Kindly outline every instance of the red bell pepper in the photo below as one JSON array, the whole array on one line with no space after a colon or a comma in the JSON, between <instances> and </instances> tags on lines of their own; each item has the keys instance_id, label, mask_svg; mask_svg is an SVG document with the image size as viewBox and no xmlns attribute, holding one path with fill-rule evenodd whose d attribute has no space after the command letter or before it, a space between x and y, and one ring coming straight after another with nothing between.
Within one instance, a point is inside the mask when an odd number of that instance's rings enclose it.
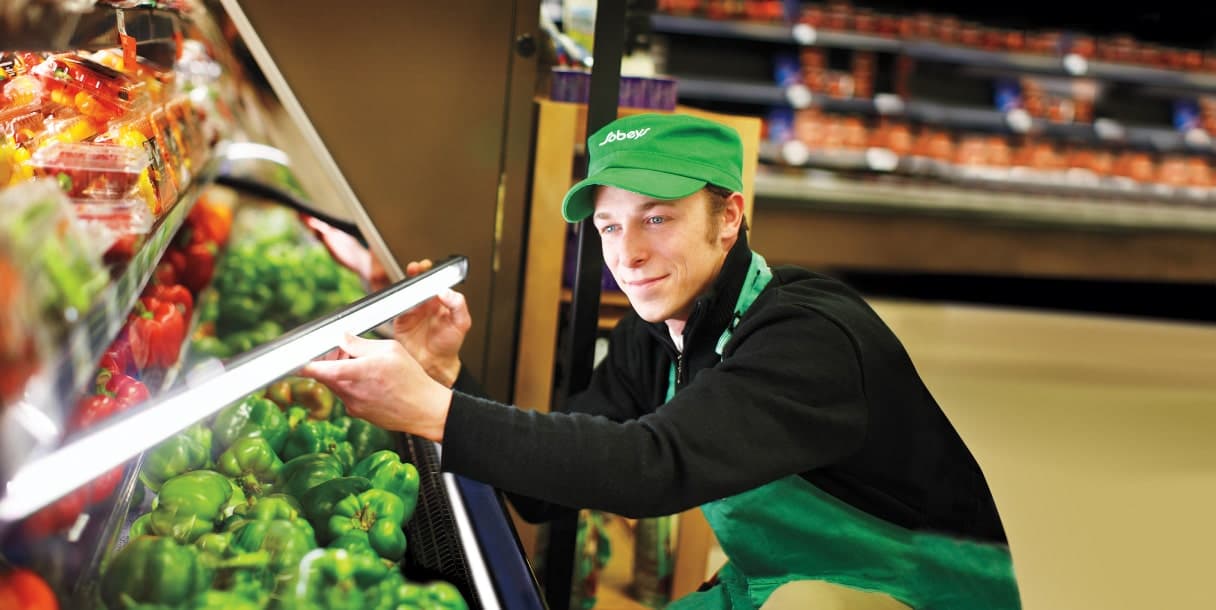
<instances>
[{"instance_id":1,"label":"red bell pepper","mask_svg":"<svg viewBox=\"0 0 1216 610\"><path fill-rule=\"evenodd\" d=\"M118 466L105 473L91 481L78 491L73 493L83 492L86 506L90 506L103 501L109 498L122 480L124 467Z\"/></svg>"},{"instance_id":2,"label":"red bell pepper","mask_svg":"<svg viewBox=\"0 0 1216 610\"><path fill-rule=\"evenodd\" d=\"M200 293L210 282L215 270L217 247L216 242L193 243L185 249L186 262L184 271L179 275L179 279L194 293Z\"/></svg>"},{"instance_id":3,"label":"red bell pepper","mask_svg":"<svg viewBox=\"0 0 1216 610\"><path fill-rule=\"evenodd\" d=\"M78 401L76 406L68 421L68 431L72 432L87 429L93 426L96 422L104 420L120 410L122 405L117 399L112 396L101 394L99 395L89 395Z\"/></svg>"},{"instance_id":4,"label":"red bell pepper","mask_svg":"<svg viewBox=\"0 0 1216 610\"><path fill-rule=\"evenodd\" d=\"M181 311L173 303L149 297L142 297L137 305L137 310L129 315L131 349L135 362L141 371L150 368L168 368L176 362L186 333L186 323Z\"/></svg>"},{"instance_id":5,"label":"red bell pepper","mask_svg":"<svg viewBox=\"0 0 1216 610\"><path fill-rule=\"evenodd\" d=\"M161 260L169 263L174 271L175 280L180 281L184 274L187 263L185 252L174 244L169 247Z\"/></svg>"},{"instance_id":6,"label":"red bell pepper","mask_svg":"<svg viewBox=\"0 0 1216 610\"><path fill-rule=\"evenodd\" d=\"M114 375L130 375L137 372L128 337L125 330L115 340L103 354L99 362L99 369L109 371Z\"/></svg>"},{"instance_id":7,"label":"red bell pepper","mask_svg":"<svg viewBox=\"0 0 1216 610\"><path fill-rule=\"evenodd\" d=\"M0 608L15 610L58 610L59 606L55 593L43 578L37 573L27 568L12 566L0 566Z\"/></svg>"},{"instance_id":8,"label":"red bell pepper","mask_svg":"<svg viewBox=\"0 0 1216 610\"><path fill-rule=\"evenodd\" d=\"M83 489L78 489L35 512L26 519L21 529L24 535L32 539L37 539L63 531L72 526L85 508L86 494Z\"/></svg>"},{"instance_id":9,"label":"red bell pepper","mask_svg":"<svg viewBox=\"0 0 1216 610\"><path fill-rule=\"evenodd\" d=\"M113 397L119 404L119 409L125 409L140 404L151 396L148 388L140 381L124 374L116 374L104 368L99 374L97 382L98 393Z\"/></svg>"},{"instance_id":10,"label":"red bell pepper","mask_svg":"<svg viewBox=\"0 0 1216 610\"><path fill-rule=\"evenodd\" d=\"M163 259L155 268L152 280L152 285L172 285L177 284L177 272L170 261Z\"/></svg>"},{"instance_id":11,"label":"red bell pepper","mask_svg":"<svg viewBox=\"0 0 1216 610\"><path fill-rule=\"evenodd\" d=\"M184 320L189 321L192 315L194 301L190 291L186 286L179 284L155 284L145 289L143 296L150 297L158 300L172 303L181 310Z\"/></svg>"}]
</instances>

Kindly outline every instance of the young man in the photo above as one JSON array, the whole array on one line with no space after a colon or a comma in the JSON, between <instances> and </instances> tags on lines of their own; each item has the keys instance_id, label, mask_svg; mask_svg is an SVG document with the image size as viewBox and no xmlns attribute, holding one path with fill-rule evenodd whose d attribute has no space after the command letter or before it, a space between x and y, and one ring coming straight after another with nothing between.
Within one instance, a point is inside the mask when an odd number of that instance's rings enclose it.
<instances>
[{"instance_id":1,"label":"young man","mask_svg":"<svg viewBox=\"0 0 1216 610\"><path fill-rule=\"evenodd\" d=\"M887 595L914 608L1002 610L1020 606L1003 528L980 468L920 379L901 343L858 294L832 279L793 267L770 268L747 244L742 195L742 147L735 131L704 119L678 115L638 115L616 121L588 138L589 176L567 193L562 212L570 223L591 216L602 240L604 260L635 309L612 332L609 350L585 392L571 399L570 413L537 413L493 402L459 391L467 385L457 352L470 321L461 296L450 291L396 320L399 341L348 340L343 360L313 362L304 370L338 392L350 413L389 428L443 442L443 468L506 490L525 516L540 517L551 507L593 508L633 517L667 515L700 505L730 561L713 587L674 603L673 608L758 608L782 584L813 580ZM411 263L408 274L426 268Z\"/></svg>"}]
</instances>

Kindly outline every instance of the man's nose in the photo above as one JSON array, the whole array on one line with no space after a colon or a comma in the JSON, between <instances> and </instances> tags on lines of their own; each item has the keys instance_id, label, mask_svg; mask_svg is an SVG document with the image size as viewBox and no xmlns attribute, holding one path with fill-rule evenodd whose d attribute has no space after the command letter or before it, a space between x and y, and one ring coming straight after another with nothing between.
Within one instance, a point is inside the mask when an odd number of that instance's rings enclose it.
<instances>
[{"instance_id":1,"label":"man's nose","mask_svg":"<svg viewBox=\"0 0 1216 610\"><path fill-rule=\"evenodd\" d=\"M627 265L633 267L643 264L647 260L649 248L644 236L639 231L632 229L626 229L620 241L622 261Z\"/></svg>"}]
</instances>

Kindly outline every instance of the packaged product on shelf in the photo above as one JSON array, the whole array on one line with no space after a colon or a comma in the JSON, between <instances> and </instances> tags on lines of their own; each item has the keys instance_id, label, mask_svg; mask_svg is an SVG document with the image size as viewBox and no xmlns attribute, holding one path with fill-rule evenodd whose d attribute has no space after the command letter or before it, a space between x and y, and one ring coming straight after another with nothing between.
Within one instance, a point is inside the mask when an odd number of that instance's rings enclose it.
<instances>
[{"instance_id":1,"label":"packaged product on shelf","mask_svg":"<svg viewBox=\"0 0 1216 610\"><path fill-rule=\"evenodd\" d=\"M137 116L122 122L111 124L107 131L97 137L95 141L101 143L113 143L135 150L144 151L149 161L147 168L141 174L139 180L139 193L144 199L153 215L158 217L168 210L176 200L178 191L167 163L166 145L148 116Z\"/></svg>"},{"instance_id":2,"label":"packaged product on shelf","mask_svg":"<svg viewBox=\"0 0 1216 610\"><path fill-rule=\"evenodd\" d=\"M27 146L40 134L44 131L46 119L49 113L45 105L37 102L0 107L0 135L16 145Z\"/></svg>"},{"instance_id":3,"label":"packaged product on shelf","mask_svg":"<svg viewBox=\"0 0 1216 610\"><path fill-rule=\"evenodd\" d=\"M99 243L104 252L117 242L125 238L135 240L149 232L154 224L154 220L143 198L129 198L109 201L73 200L73 212L84 231Z\"/></svg>"},{"instance_id":4,"label":"packaged product on shelf","mask_svg":"<svg viewBox=\"0 0 1216 610\"><path fill-rule=\"evenodd\" d=\"M144 83L148 100L155 105L165 102L168 96L175 88L176 77L174 70L162 69L157 67L142 58L138 58L134 64L126 62L122 52L116 49L104 49L90 54L90 59Z\"/></svg>"},{"instance_id":5,"label":"packaged product on shelf","mask_svg":"<svg viewBox=\"0 0 1216 610\"><path fill-rule=\"evenodd\" d=\"M142 109L148 101L146 84L102 64L74 54L62 54L52 56L33 68L31 73L40 77L52 100L62 105L74 107L83 115L100 122L105 122L119 118L134 110Z\"/></svg>"},{"instance_id":6,"label":"packaged product on shelf","mask_svg":"<svg viewBox=\"0 0 1216 610\"><path fill-rule=\"evenodd\" d=\"M73 143L56 142L46 146L34 153L30 161L36 175L55 179L62 189L72 198L94 200L114 200L125 199L135 191L140 175L149 166L149 159L144 151L116 144L85 142Z\"/></svg>"},{"instance_id":7,"label":"packaged product on shelf","mask_svg":"<svg viewBox=\"0 0 1216 610\"><path fill-rule=\"evenodd\" d=\"M0 190L0 229L7 238L16 261L24 267L23 271L45 280L38 282L31 297L35 302L39 317L47 324L56 329L83 316L109 281L109 275L100 263L101 245L82 231L72 215L69 201L53 180L34 180Z\"/></svg>"},{"instance_id":8,"label":"packaged product on shelf","mask_svg":"<svg viewBox=\"0 0 1216 610\"><path fill-rule=\"evenodd\" d=\"M44 347L37 335L35 300L30 296L34 289L32 279L23 272L6 235L0 234L0 406L8 405L20 396L27 381L37 370Z\"/></svg>"}]
</instances>

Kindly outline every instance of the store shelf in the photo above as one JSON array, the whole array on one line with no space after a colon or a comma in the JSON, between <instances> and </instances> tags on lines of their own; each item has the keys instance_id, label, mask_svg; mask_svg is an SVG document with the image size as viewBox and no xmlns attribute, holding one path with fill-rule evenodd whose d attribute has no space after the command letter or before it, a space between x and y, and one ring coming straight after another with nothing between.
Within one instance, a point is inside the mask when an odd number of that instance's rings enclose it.
<instances>
[{"instance_id":1,"label":"store shelf","mask_svg":"<svg viewBox=\"0 0 1216 610\"><path fill-rule=\"evenodd\" d=\"M679 97L687 99L791 107L797 109L815 108L830 112L896 117L947 128L1015 134L1034 133L1056 138L1103 144L1120 144L1161 152L1185 152L1216 154L1211 138L1200 130L1184 133L1169 129L1144 127L1127 127L1107 119L1099 119L1093 123L1064 123L1031 117L1022 110L1004 112L993 109L962 107L918 101L906 102L891 94L880 94L871 99L841 98L811 93L801 85L786 87L764 83L748 83L718 79L678 77Z\"/></svg>"},{"instance_id":2,"label":"store shelf","mask_svg":"<svg viewBox=\"0 0 1216 610\"><path fill-rule=\"evenodd\" d=\"M166 66L172 63L173 54L148 53L148 43L164 42L174 46L174 33L181 30L180 15L172 10L150 6L122 9L90 2L71 1L67 2L35 2L19 3L0 12L0 31L4 32L0 50L11 51L43 51L54 52L121 48L120 27L142 47L139 53L147 59L160 59Z\"/></svg>"},{"instance_id":3,"label":"store shelf","mask_svg":"<svg viewBox=\"0 0 1216 610\"><path fill-rule=\"evenodd\" d=\"M1216 92L1216 75L1175 71L1148 67L1087 60L1077 55L1058 56L981 50L926 41L908 41L872 35L822 30L803 24L779 24L738 21L721 21L699 18L655 14L650 21L655 32L729 39L753 40L785 44L886 52L905 55L920 60L950 63L1015 72L1062 76L1089 77L1111 81L1201 92Z\"/></svg>"},{"instance_id":4,"label":"store shelf","mask_svg":"<svg viewBox=\"0 0 1216 610\"><path fill-rule=\"evenodd\" d=\"M1026 224L1075 227L1085 229L1114 230L1164 230L1209 233L1216 233L1216 206L1196 204L1191 205L1110 200L1097 198L1030 192L1003 192L989 184L981 188L962 188L957 186L939 185L920 179L910 182L894 177L890 181L850 179L822 172L801 171L797 172L761 172L756 177L756 197L767 205L796 205L838 210L927 214Z\"/></svg>"},{"instance_id":5,"label":"store shelf","mask_svg":"<svg viewBox=\"0 0 1216 610\"><path fill-rule=\"evenodd\" d=\"M876 36L817 30L808 26L740 21L726 21L656 14L650 19L654 32L745 40L752 40L785 44L795 44L847 48L861 50L896 52L902 46L898 40Z\"/></svg>"},{"instance_id":6,"label":"store shelf","mask_svg":"<svg viewBox=\"0 0 1216 610\"><path fill-rule=\"evenodd\" d=\"M166 249L202 191L211 181L220 162L221 149L193 179L176 203L152 228L140 249L100 296L87 313L67 329L57 352L47 357L39 372L27 382L23 399L8 409L0 420L0 438L4 442L0 453L0 480L7 480L32 457L52 448L60 442L59 431L69 415L69 409L92 375L102 355L126 322L127 317Z\"/></svg>"},{"instance_id":7,"label":"store shelf","mask_svg":"<svg viewBox=\"0 0 1216 610\"><path fill-rule=\"evenodd\" d=\"M963 166L920 157L901 157L888 149L871 147L859 150L812 150L798 142L788 142L783 145L767 142L760 146L759 160L771 165L789 168L811 168L861 172L889 173L913 178L1005 192L1018 192L1025 196L1051 195L1132 201L1154 205L1205 206L1216 210L1216 188L1173 187L1152 183L1142 183L1119 177L1099 177L1082 170L1045 171L1022 167L1003 168Z\"/></svg>"},{"instance_id":8,"label":"store shelf","mask_svg":"<svg viewBox=\"0 0 1216 610\"><path fill-rule=\"evenodd\" d=\"M105 421L61 446L45 445L37 455L27 455L19 469L6 471L6 484L0 499L0 528L23 518L59 496L132 459L146 449L292 371L339 345L345 333L358 335L371 330L440 292L464 280L467 275L467 259L457 256L437 264L430 271L399 282L324 317L295 328L275 340L225 362L211 361L190 371L183 387L133 408L122 417Z\"/></svg>"}]
</instances>

